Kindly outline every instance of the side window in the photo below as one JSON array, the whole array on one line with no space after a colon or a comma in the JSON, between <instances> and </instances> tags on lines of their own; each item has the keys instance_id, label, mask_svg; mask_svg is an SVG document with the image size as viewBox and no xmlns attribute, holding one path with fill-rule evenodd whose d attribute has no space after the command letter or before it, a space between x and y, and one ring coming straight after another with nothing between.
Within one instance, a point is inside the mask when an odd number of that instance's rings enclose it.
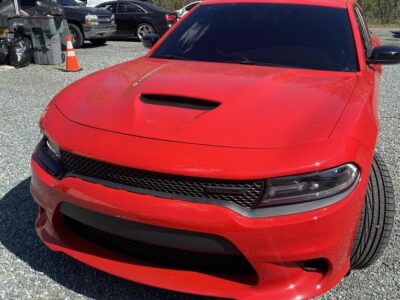
<instances>
[{"instance_id":1,"label":"side window","mask_svg":"<svg viewBox=\"0 0 400 300\"><path fill-rule=\"evenodd\" d=\"M31 7L36 6L36 0L21 0L20 3L21 7Z\"/></svg>"},{"instance_id":2,"label":"side window","mask_svg":"<svg viewBox=\"0 0 400 300\"><path fill-rule=\"evenodd\" d=\"M138 10L138 12L143 13L147 13L147 11L145 9L138 5L136 5L136 6Z\"/></svg>"},{"instance_id":3,"label":"side window","mask_svg":"<svg viewBox=\"0 0 400 300\"><path fill-rule=\"evenodd\" d=\"M117 4L115 3L107 3L97 6L97 8L106 9L112 12L113 13L115 13Z\"/></svg>"},{"instance_id":4,"label":"side window","mask_svg":"<svg viewBox=\"0 0 400 300\"><path fill-rule=\"evenodd\" d=\"M366 57L370 56L372 52L372 43L370 33L368 28L367 23L366 23L361 10L357 5L354 9L357 22L358 26L361 36L363 42L364 50Z\"/></svg>"},{"instance_id":5,"label":"side window","mask_svg":"<svg viewBox=\"0 0 400 300\"><path fill-rule=\"evenodd\" d=\"M118 12L121 13L136 13L140 12L138 8L135 4L131 3L126 3L126 2L124 3L119 3L118 8Z\"/></svg>"}]
</instances>

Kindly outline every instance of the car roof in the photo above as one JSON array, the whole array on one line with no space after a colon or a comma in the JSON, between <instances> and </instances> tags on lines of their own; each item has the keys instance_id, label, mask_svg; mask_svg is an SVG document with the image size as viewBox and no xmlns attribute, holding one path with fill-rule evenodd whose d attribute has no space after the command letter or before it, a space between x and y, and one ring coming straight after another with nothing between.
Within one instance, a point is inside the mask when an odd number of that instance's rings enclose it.
<instances>
[{"instance_id":1,"label":"car roof","mask_svg":"<svg viewBox=\"0 0 400 300\"><path fill-rule=\"evenodd\" d=\"M145 3L149 3L145 1L135 0L112 0L110 1L105 1L102 3L100 4L106 3L121 2L130 2L140 4Z\"/></svg>"},{"instance_id":2,"label":"car roof","mask_svg":"<svg viewBox=\"0 0 400 300\"><path fill-rule=\"evenodd\" d=\"M171 13L173 12L169 10L162 7L157 6L154 4L150 2L137 0L115 0L111 1L107 1L99 4L94 7L102 6L106 4L115 3L119 3L123 2L128 3L133 3L141 7L150 12L167 13Z\"/></svg>"},{"instance_id":3,"label":"car roof","mask_svg":"<svg viewBox=\"0 0 400 300\"><path fill-rule=\"evenodd\" d=\"M230 3L266 3L289 4L298 4L305 5L324 6L337 7L346 8L347 6L351 6L356 3L356 0L204 0L199 5L215 4Z\"/></svg>"},{"instance_id":4,"label":"car roof","mask_svg":"<svg viewBox=\"0 0 400 300\"><path fill-rule=\"evenodd\" d=\"M99 3L99 5L108 3L121 2L130 2L141 5L142 4L153 4L146 1L134 0L111 0L109 1L105 1L101 3Z\"/></svg>"}]
</instances>

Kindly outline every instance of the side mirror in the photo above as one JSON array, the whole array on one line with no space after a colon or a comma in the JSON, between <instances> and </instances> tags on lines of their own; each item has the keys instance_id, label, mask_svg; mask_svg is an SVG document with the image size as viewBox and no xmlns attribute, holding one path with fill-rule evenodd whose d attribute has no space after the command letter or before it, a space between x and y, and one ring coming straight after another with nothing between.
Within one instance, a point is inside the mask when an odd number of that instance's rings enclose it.
<instances>
[{"instance_id":1,"label":"side mirror","mask_svg":"<svg viewBox=\"0 0 400 300\"><path fill-rule=\"evenodd\" d=\"M142 43L144 47L149 49L153 47L157 42L160 38L160 36L156 34L147 34L142 37Z\"/></svg>"},{"instance_id":2,"label":"side mirror","mask_svg":"<svg viewBox=\"0 0 400 300\"><path fill-rule=\"evenodd\" d=\"M372 64L395 64L400 63L400 46L388 45L383 45L374 48L371 55L367 60L367 63Z\"/></svg>"}]
</instances>

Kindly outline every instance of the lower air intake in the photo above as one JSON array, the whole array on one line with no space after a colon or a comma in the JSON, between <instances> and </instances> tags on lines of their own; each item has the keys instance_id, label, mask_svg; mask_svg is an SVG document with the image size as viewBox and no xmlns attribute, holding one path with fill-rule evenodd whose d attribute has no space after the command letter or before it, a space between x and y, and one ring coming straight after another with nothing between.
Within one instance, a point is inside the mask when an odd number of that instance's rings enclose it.
<instances>
[{"instance_id":1,"label":"lower air intake","mask_svg":"<svg viewBox=\"0 0 400 300\"><path fill-rule=\"evenodd\" d=\"M160 267L196 271L205 273L234 275L247 275L247 280L251 277L253 282L257 276L255 271L243 255L234 255L212 254L169 248L137 241L114 235L87 225L73 219L64 215L65 223L73 233L109 250L138 260L153 265Z\"/></svg>"}]
</instances>

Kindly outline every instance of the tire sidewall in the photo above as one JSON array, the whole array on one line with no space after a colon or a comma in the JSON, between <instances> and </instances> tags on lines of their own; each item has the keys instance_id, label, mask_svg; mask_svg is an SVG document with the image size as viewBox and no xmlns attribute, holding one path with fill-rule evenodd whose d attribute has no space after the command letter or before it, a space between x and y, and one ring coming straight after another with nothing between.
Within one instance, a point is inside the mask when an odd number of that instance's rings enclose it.
<instances>
[{"instance_id":1,"label":"tire sidewall","mask_svg":"<svg viewBox=\"0 0 400 300\"><path fill-rule=\"evenodd\" d=\"M375 153L373 160L367 189L364 203L362 208L361 215L351 253L351 269L362 269L371 265L382 255L384 250L388 244L393 227L395 211L395 202L392 182L389 171L386 166L383 160L378 153Z\"/></svg>"},{"instance_id":2,"label":"tire sidewall","mask_svg":"<svg viewBox=\"0 0 400 300\"><path fill-rule=\"evenodd\" d=\"M82 47L84 40L83 34L79 27L77 25L70 23L68 23L69 30L72 36L75 36L75 40L72 41L74 49Z\"/></svg>"}]
</instances>

